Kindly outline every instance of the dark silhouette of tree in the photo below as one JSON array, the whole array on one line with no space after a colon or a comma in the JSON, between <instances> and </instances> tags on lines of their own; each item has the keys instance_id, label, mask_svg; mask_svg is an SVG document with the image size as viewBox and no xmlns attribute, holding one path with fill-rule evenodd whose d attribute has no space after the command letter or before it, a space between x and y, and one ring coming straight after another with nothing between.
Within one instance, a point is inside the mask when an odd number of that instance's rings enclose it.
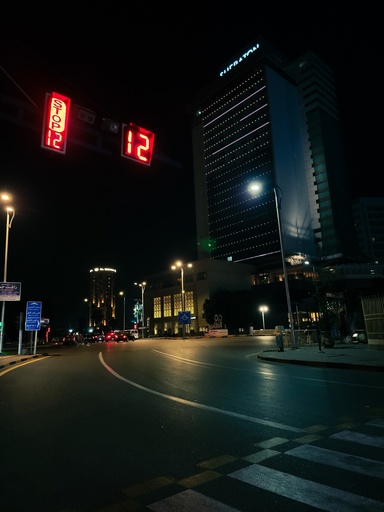
<instances>
[{"instance_id":1,"label":"dark silhouette of tree","mask_svg":"<svg viewBox=\"0 0 384 512\"><path fill-rule=\"evenodd\" d=\"M254 315L253 310L253 305L252 292L248 290L231 291L225 290L219 290L209 299L207 299L203 305L203 315L209 325L215 324L215 315L221 315L222 319L222 327L228 329L229 333L236 333L240 327L245 328L251 326Z\"/></svg>"}]
</instances>

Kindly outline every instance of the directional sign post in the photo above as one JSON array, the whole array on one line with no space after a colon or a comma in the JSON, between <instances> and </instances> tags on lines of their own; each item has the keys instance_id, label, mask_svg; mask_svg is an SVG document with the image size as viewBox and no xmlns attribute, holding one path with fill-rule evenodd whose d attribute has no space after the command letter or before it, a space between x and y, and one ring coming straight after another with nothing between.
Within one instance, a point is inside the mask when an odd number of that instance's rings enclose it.
<instances>
[{"instance_id":1,"label":"directional sign post","mask_svg":"<svg viewBox=\"0 0 384 512\"><path fill-rule=\"evenodd\" d=\"M190 311L183 311L178 313L178 324L181 325L182 325L183 331L183 338L187 337L186 336L186 330L185 326L191 324L191 316Z\"/></svg>"},{"instance_id":2,"label":"directional sign post","mask_svg":"<svg viewBox=\"0 0 384 512\"><path fill-rule=\"evenodd\" d=\"M32 301L28 301L27 304L26 312L25 331L35 331L40 330L42 304L42 302Z\"/></svg>"},{"instance_id":3,"label":"directional sign post","mask_svg":"<svg viewBox=\"0 0 384 512\"><path fill-rule=\"evenodd\" d=\"M178 321L179 325L190 325L191 323L191 316L190 311L185 311L183 312L179 312L178 315Z\"/></svg>"},{"instance_id":4,"label":"directional sign post","mask_svg":"<svg viewBox=\"0 0 384 512\"><path fill-rule=\"evenodd\" d=\"M34 349L32 353L36 354L37 340L37 331L40 330L41 318L42 302L34 301L28 301L27 304L26 312L25 331L35 331Z\"/></svg>"}]
</instances>

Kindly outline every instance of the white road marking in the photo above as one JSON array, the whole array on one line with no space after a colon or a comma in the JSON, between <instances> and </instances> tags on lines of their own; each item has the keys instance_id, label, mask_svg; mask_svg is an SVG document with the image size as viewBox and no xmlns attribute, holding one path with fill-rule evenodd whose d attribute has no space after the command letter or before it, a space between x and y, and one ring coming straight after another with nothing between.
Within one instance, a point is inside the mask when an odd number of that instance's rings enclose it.
<instances>
[{"instance_id":1,"label":"white road marking","mask_svg":"<svg viewBox=\"0 0 384 512\"><path fill-rule=\"evenodd\" d=\"M332 438L334 438L357 443L376 447L380 448L384 448L384 438L380 436L376 436L366 435L356 432L347 431L343 431L329 436Z\"/></svg>"},{"instance_id":2,"label":"white road marking","mask_svg":"<svg viewBox=\"0 0 384 512\"><path fill-rule=\"evenodd\" d=\"M186 512L206 511L213 512L238 512L238 510L194 491L189 489L180 493L147 506L148 509L157 512L181 511Z\"/></svg>"},{"instance_id":3,"label":"white road marking","mask_svg":"<svg viewBox=\"0 0 384 512\"><path fill-rule=\"evenodd\" d=\"M187 400L173 396L161 393L143 386L128 379L127 379L116 372L104 361L101 351L99 354L99 359L101 363L106 369L108 371L117 378L137 388L165 399L183 404L184 405L212 412L218 413L236 418L250 422L261 424L271 427L278 428L284 430L299 433L303 433L302 429L279 423L265 420L229 411Z\"/></svg>"},{"instance_id":4,"label":"white road marking","mask_svg":"<svg viewBox=\"0 0 384 512\"><path fill-rule=\"evenodd\" d=\"M312 506L320 510L331 512L361 512L364 510L372 512L384 512L383 503L377 501L369 498L360 496L331 487L268 468L256 464L246 468L236 471L228 475L230 477L281 496Z\"/></svg>"},{"instance_id":5,"label":"white road marking","mask_svg":"<svg viewBox=\"0 0 384 512\"><path fill-rule=\"evenodd\" d=\"M314 462L344 469L376 478L384 479L384 464L378 461L362 457L352 455L340 452L309 445L302 445L286 452L285 455L290 455Z\"/></svg>"}]
</instances>

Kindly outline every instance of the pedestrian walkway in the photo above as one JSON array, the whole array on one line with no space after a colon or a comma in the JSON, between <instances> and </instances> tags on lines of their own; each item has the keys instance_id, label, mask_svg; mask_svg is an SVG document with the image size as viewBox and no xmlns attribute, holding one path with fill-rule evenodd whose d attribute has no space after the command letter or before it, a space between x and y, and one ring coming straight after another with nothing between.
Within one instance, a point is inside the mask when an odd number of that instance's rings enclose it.
<instances>
[{"instance_id":1,"label":"pedestrian walkway","mask_svg":"<svg viewBox=\"0 0 384 512\"><path fill-rule=\"evenodd\" d=\"M298 348L285 347L281 353L277 348L266 350L258 354L257 359L282 363L328 367L352 369L359 370L384 371L384 350L376 348L372 348L367 344L340 343L331 348L322 348L321 353L317 344L305 345Z\"/></svg>"},{"instance_id":2,"label":"pedestrian walkway","mask_svg":"<svg viewBox=\"0 0 384 512\"><path fill-rule=\"evenodd\" d=\"M382 485L384 470L383 456L384 440L384 421L379 415L363 422L341 420L330 426L315 424L293 433L267 436L253 445L253 449L243 456L227 453L198 463L195 472L176 479L172 476L162 474L153 479L122 488L120 502L104 508L99 512L138 511L150 510L154 512L181 511L242 512L255 509L255 496L257 496L257 510L270 510L273 502L275 509L281 511L306 509L328 512L336 510L351 512L366 510L373 512L384 512Z\"/></svg>"},{"instance_id":3,"label":"pedestrian walkway","mask_svg":"<svg viewBox=\"0 0 384 512\"><path fill-rule=\"evenodd\" d=\"M50 355L46 353L39 353L31 355L26 354L28 355L8 354L6 353L0 354L0 371L15 365L25 362L29 360L38 358Z\"/></svg>"}]
</instances>

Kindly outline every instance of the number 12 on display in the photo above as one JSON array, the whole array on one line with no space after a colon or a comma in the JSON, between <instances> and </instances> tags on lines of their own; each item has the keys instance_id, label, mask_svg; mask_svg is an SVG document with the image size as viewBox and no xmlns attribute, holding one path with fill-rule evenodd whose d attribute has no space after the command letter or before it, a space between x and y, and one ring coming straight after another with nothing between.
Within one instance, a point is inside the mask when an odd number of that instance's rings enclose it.
<instances>
[{"instance_id":1,"label":"number 12 on display","mask_svg":"<svg viewBox=\"0 0 384 512\"><path fill-rule=\"evenodd\" d=\"M154 133L147 130L134 124L130 123L127 125L123 123L122 130L122 142L121 155L124 157L149 166L151 162L153 152L154 140Z\"/></svg>"}]
</instances>

